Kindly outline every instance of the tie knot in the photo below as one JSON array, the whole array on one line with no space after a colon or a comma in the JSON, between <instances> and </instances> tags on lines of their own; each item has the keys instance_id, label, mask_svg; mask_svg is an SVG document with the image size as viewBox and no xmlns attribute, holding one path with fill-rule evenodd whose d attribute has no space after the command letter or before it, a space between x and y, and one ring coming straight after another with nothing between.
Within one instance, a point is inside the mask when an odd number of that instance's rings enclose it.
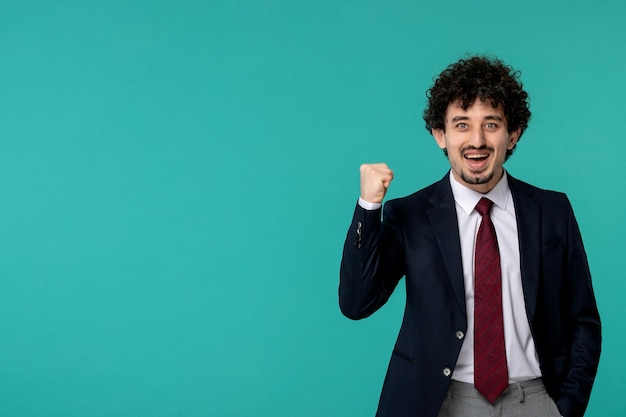
<instances>
[{"instance_id":1,"label":"tie knot","mask_svg":"<svg viewBox=\"0 0 626 417\"><path fill-rule=\"evenodd\" d=\"M482 216L488 215L493 205L492 201L484 197L478 202L478 203L475 208L478 213Z\"/></svg>"}]
</instances>

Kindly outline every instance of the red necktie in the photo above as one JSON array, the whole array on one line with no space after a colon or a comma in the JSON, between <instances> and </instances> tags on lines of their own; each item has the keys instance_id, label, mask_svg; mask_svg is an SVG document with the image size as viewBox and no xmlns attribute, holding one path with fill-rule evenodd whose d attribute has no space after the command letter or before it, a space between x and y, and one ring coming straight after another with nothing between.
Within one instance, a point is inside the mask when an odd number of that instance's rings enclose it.
<instances>
[{"instance_id":1,"label":"red necktie","mask_svg":"<svg viewBox=\"0 0 626 417\"><path fill-rule=\"evenodd\" d=\"M489 215L493 202L483 197L476 206L477 211L482 217L476 240L474 273L475 277L475 298L474 317L475 323L474 338L474 386L492 405L508 385L508 373L505 347L502 308L502 289L500 260L495 229Z\"/></svg>"}]
</instances>

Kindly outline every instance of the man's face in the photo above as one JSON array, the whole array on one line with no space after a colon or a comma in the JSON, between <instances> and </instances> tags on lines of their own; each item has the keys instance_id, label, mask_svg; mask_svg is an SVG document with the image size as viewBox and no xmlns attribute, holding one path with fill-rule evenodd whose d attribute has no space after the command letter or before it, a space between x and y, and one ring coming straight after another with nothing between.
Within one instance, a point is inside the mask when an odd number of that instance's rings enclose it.
<instances>
[{"instance_id":1,"label":"man's face","mask_svg":"<svg viewBox=\"0 0 626 417\"><path fill-rule=\"evenodd\" d=\"M483 101L476 99L472 105L463 110L459 101L452 102L447 108L445 123L445 131L433 128L432 133L440 149L446 149L453 174L456 180L474 190L483 193L490 191L499 181L503 173L503 166L507 151L513 149L520 135L520 130L509 133L507 127L507 122L501 105L493 109L490 100Z\"/></svg>"}]
</instances>

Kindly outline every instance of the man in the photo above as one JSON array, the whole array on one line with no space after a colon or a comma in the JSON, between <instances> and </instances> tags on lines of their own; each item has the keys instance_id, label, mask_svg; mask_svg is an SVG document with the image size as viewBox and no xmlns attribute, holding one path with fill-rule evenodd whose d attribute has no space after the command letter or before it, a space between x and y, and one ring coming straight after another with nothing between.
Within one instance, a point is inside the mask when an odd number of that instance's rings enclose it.
<instances>
[{"instance_id":1,"label":"man","mask_svg":"<svg viewBox=\"0 0 626 417\"><path fill-rule=\"evenodd\" d=\"M583 243L569 202L565 194L542 190L513 178L502 167L517 145L530 119L527 93L523 90L518 73L498 60L485 57L470 57L451 65L441 73L428 93L428 104L424 114L426 126L449 160L451 169L443 179L407 197L386 202L381 222L381 205L394 174L384 163L361 165L361 194L345 243L340 275L339 298L342 313L353 320L370 316L386 302L404 275L407 295L404 317L382 390L377 417L584 416L600 357L601 327Z\"/></svg>"}]
</instances>

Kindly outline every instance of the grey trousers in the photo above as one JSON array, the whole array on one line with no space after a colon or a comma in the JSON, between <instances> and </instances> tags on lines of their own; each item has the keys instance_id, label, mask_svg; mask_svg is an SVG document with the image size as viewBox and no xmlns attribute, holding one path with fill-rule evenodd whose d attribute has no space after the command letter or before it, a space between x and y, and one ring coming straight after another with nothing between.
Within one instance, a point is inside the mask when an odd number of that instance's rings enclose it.
<instances>
[{"instance_id":1,"label":"grey trousers","mask_svg":"<svg viewBox=\"0 0 626 417\"><path fill-rule=\"evenodd\" d=\"M513 384L507 388L496 402L492 405L470 384L452 380L446 397L437 417L560 417L560 413L557 408L555 403L547 393L541 378Z\"/></svg>"}]
</instances>

